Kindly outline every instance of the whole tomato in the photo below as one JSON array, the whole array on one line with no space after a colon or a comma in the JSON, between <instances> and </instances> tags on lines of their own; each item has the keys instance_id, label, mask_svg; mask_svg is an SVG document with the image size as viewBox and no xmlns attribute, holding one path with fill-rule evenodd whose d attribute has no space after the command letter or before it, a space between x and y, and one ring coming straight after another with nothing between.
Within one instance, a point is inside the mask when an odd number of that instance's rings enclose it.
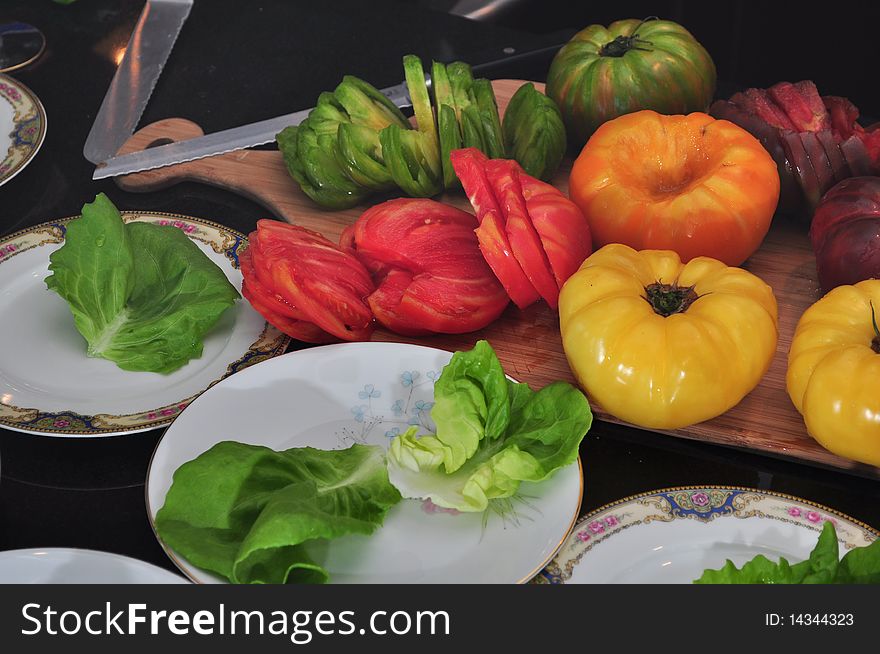
<instances>
[{"instance_id":1,"label":"whole tomato","mask_svg":"<svg viewBox=\"0 0 880 654\"><path fill-rule=\"evenodd\" d=\"M684 264L674 252L651 250L638 252L624 245L611 244L593 253L564 285L559 299L560 325L564 350L573 372L589 398L617 418L639 426L656 429L675 429L716 417L739 403L758 383L770 365L777 343L777 303L770 287L752 273L703 256Z\"/></svg>"},{"instance_id":2,"label":"whole tomato","mask_svg":"<svg viewBox=\"0 0 880 654\"><path fill-rule=\"evenodd\" d=\"M669 114L706 110L713 96L716 82L716 69L709 54L684 27L672 21L627 19L614 22L608 27L592 25L578 32L558 53L551 64L547 78L546 92L560 108L566 129L573 144L580 147L602 123L620 115L644 109L650 109Z\"/></svg>"},{"instance_id":3,"label":"whole tomato","mask_svg":"<svg viewBox=\"0 0 880 654\"><path fill-rule=\"evenodd\" d=\"M697 256L712 257L732 266L739 265L758 248L768 230L779 198L780 182L775 162L756 138L738 126L702 113L668 116L647 110L625 115L604 124L590 139L575 162L570 179L570 196L587 217L595 244L623 243L637 249L666 249L676 251L685 262Z\"/></svg>"},{"instance_id":4,"label":"whole tomato","mask_svg":"<svg viewBox=\"0 0 880 654\"><path fill-rule=\"evenodd\" d=\"M877 316L880 311L880 280L866 280L853 285L838 286L809 308L803 315L797 325L789 354L786 386L793 403L804 418L808 433L828 450L838 455L880 467L880 329L877 324Z\"/></svg>"},{"instance_id":5,"label":"whole tomato","mask_svg":"<svg viewBox=\"0 0 880 654\"><path fill-rule=\"evenodd\" d=\"M818 278L823 290L827 291L839 285L854 284L865 279L880 278L880 177L866 176L846 179L836 185L824 195L813 216L810 232L810 237L816 257Z\"/></svg>"}]
</instances>

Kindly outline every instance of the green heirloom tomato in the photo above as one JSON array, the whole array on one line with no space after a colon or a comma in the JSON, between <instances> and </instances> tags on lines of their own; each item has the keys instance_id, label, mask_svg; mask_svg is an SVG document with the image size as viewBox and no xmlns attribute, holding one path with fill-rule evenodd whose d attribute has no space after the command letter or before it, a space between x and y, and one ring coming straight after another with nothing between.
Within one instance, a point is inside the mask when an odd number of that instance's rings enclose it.
<instances>
[{"instance_id":1,"label":"green heirloom tomato","mask_svg":"<svg viewBox=\"0 0 880 654\"><path fill-rule=\"evenodd\" d=\"M646 109L665 114L684 114L696 111L705 111L715 92L716 72L712 58L685 28L672 21L649 19L643 21L629 19L614 22L608 27L592 25L580 31L557 53L549 69L546 88L548 94L560 108L566 128L573 145L580 147L602 123L624 114Z\"/></svg>"}]
</instances>

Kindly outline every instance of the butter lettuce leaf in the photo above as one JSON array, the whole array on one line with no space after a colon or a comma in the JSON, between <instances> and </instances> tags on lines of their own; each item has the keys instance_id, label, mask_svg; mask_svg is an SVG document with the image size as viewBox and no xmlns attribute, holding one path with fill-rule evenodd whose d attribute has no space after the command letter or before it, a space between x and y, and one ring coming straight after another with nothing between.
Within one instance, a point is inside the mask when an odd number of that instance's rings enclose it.
<instances>
[{"instance_id":1,"label":"butter lettuce leaf","mask_svg":"<svg viewBox=\"0 0 880 654\"><path fill-rule=\"evenodd\" d=\"M89 356L108 358L125 370L169 373L202 354L202 339L220 317L240 296L221 269L208 258L189 237L177 228L140 222L124 223L118 210L103 193L93 203L84 205L82 216L68 224L64 245L50 255L50 276L45 279L47 286L67 301L77 329L87 342Z\"/></svg>"},{"instance_id":2,"label":"butter lettuce leaf","mask_svg":"<svg viewBox=\"0 0 880 654\"><path fill-rule=\"evenodd\" d=\"M438 506L472 512L485 511L490 500L512 497L522 481L539 482L548 478L557 470L576 461L580 443L591 426L592 416L587 400L579 390L564 382L557 382L535 392L526 384L512 382L506 378L493 350L486 341L479 341L472 351L455 353L435 385L435 403L431 415L436 427L436 434L419 435L416 426L393 439L389 451L389 478L405 497L429 499Z\"/></svg>"},{"instance_id":3,"label":"butter lettuce leaf","mask_svg":"<svg viewBox=\"0 0 880 654\"><path fill-rule=\"evenodd\" d=\"M837 536L833 523L826 521L815 546L807 560L791 565L784 557L775 563L760 554L739 568L729 559L721 569L708 569L693 583L700 584L880 584L880 539L870 545L850 550L840 560Z\"/></svg>"},{"instance_id":4,"label":"butter lettuce leaf","mask_svg":"<svg viewBox=\"0 0 880 654\"><path fill-rule=\"evenodd\" d=\"M388 510L401 499L400 493L389 483L384 451L376 446L354 445L348 449L328 451L309 448L296 448L278 452L266 447L227 441L220 443L176 471L164 504L156 515L156 530L162 540L195 565L223 576L234 583L322 583L329 578L329 572L308 556L304 544L317 539L330 539L349 534L371 534L381 525Z\"/></svg>"}]
</instances>

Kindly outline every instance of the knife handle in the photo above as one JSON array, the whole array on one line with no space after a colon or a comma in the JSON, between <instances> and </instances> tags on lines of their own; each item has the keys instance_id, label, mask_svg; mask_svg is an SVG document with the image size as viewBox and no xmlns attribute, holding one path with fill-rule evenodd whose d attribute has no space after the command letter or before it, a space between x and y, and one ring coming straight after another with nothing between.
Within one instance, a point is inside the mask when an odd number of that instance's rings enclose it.
<instances>
[{"instance_id":1,"label":"knife handle","mask_svg":"<svg viewBox=\"0 0 880 654\"><path fill-rule=\"evenodd\" d=\"M182 182L204 183L250 198L284 220L294 222L302 208L314 206L301 192L289 175L280 152L261 150L241 150L114 178L119 188L131 192L149 192L161 190ZM204 135L198 124L182 118L169 118L152 123L134 133L119 150L119 154L125 154L172 142L182 141Z\"/></svg>"}]
</instances>

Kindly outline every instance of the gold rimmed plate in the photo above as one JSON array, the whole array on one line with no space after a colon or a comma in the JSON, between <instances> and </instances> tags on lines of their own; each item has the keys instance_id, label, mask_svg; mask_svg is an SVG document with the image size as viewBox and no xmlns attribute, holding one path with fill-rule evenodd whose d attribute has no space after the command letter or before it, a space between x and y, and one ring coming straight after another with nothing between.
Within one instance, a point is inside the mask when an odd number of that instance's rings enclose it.
<instances>
[{"instance_id":1,"label":"gold rimmed plate","mask_svg":"<svg viewBox=\"0 0 880 654\"><path fill-rule=\"evenodd\" d=\"M196 399L169 427L156 448L147 476L147 508L151 524L162 506L176 470L223 440L233 440L280 450L308 446L326 450L343 448L358 443L387 447L392 438L414 424L432 432L430 417L434 383L452 355L447 351L415 345L370 342L338 344L302 350L267 361L220 382ZM550 479L539 484L523 483L515 497L496 505L485 514L442 510L428 502L406 499L390 509L382 527L370 536L352 535L330 541L316 540L305 544L310 559L327 569L332 583L515 583L527 581L549 561L569 532L579 512L583 487L579 461L559 471ZM163 544L168 554L188 577L199 583L218 583L221 579L198 568Z\"/></svg>"},{"instance_id":2,"label":"gold rimmed plate","mask_svg":"<svg viewBox=\"0 0 880 654\"><path fill-rule=\"evenodd\" d=\"M782 556L792 564L807 559L825 522L834 523L841 556L852 548L865 546L880 537L880 531L824 505L778 492L731 486L685 486L651 491L627 497L589 512L579 521L553 561L534 579L538 583L691 583L707 569L720 569L729 558L738 567L760 554L775 562Z\"/></svg>"},{"instance_id":3,"label":"gold rimmed plate","mask_svg":"<svg viewBox=\"0 0 880 654\"><path fill-rule=\"evenodd\" d=\"M46 113L40 101L28 87L7 75L0 74L0 158L0 186L12 179L35 157L45 139L47 123Z\"/></svg>"},{"instance_id":4,"label":"gold rimmed plate","mask_svg":"<svg viewBox=\"0 0 880 654\"><path fill-rule=\"evenodd\" d=\"M87 357L85 341L77 331L66 302L46 287L50 254L62 246L70 217L20 231L0 240L0 311L4 317L0 324L0 426L17 431L60 437L110 436L153 429L170 423L195 397L216 382L248 366L283 353L290 339L269 324L242 299L236 302L205 337L203 355L170 374L124 371L108 360ZM248 244L244 235L210 221L171 214L148 212L123 212L124 220L170 225L182 230L207 256L223 270L233 285L240 290L242 277L238 267L238 253Z\"/></svg>"}]
</instances>

